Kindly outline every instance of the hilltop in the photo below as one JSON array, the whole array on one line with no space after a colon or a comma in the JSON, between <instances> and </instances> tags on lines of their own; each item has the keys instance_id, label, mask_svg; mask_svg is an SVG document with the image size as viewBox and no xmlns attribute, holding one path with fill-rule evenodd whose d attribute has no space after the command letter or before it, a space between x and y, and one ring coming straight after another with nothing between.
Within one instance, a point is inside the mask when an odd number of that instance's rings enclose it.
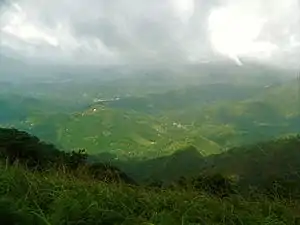
<instances>
[{"instance_id":1,"label":"hilltop","mask_svg":"<svg viewBox=\"0 0 300 225\"><path fill-rule=\"evenodd\" d=\"M287 192L295 187L291 180L285 180L273 178L269 181L276 182L281 186L270 187L263 182L266 177L261 175L262 179L255 179L258 189L247 188L247 192L229 177L217 173L238 174L247 174L247 171L268 172L267 167L272 166L277 169L278 164L273 164L279 155L283 156L281 165L292 158L296 159L299 154L297 150L300 142L300 137L293 137L272 142L257 144L268 152L263 156L256 151L254 146L249 146L239 150L233 149L212 159L201 156L195 148L191 147L176 153L170 158L157 159L156 165L166 177L168 172L173 180L173 169L177 166L177 172L181 169L187 173L191 172L191 165L196 165L197 161L202 161L202 170L192 172L197 175L193 179L181 177L178 181L162 188L159 183L142 184L136 183L114 166L101 163L89 164L84 151L65 153L59 150L54 146L24 132L12 129L1 129L0 140L1 159L0 168L1 173L0 180L0 213L2 221L6 224L129 224L224 224L297 224L299 220L299 195L295 192ZM295 160L292 168L278 167L276 172L278 178L286 172L295 173L300 169L299 162ZM210 163L216 163L218 169L211 167ZM257 165L266 165L265 169ZM257 173L250 173L256 178ZM254 159L259 164L253 164ZM150 162L144 162L145 167Z\"/></svg>"},{"instance_id":2,"label":"hilltop","mask_svg":"<svg viewBox=\"0 0 300 225\"><path fill-rule=\"evenodd\" d=\"M261 188L267 187L274 181L283 182L286 180L293 181L290 185L298 186L297 177L300 170L299 156L300 135L277 139L272 141L264 142L233 148L223 153L215 155L207 156L202 155L194 146L179 149L171 155L150 159L144 159L130 158L125 160L119 159L112 154L88 155L84 149L64 151L59 150L55 145L42 141L38 138L25 132L14 129L0 128L0 149L1 157L9 164L13 164L16 160L30 169L46 170L51 169L60 169L62 166L70 172L80 170L84 170L89 169L87 175L103 177L101 173L106 174L106 170L113 171L120 175L127 181L133 180L128 183L145 184L151 181L159 181L168 185L178 181L182 178L192 179L201 176L209 176L220 175L226 177L235 177L236 184L241 187L255 186Z\"/></svg>"}]
</instances>

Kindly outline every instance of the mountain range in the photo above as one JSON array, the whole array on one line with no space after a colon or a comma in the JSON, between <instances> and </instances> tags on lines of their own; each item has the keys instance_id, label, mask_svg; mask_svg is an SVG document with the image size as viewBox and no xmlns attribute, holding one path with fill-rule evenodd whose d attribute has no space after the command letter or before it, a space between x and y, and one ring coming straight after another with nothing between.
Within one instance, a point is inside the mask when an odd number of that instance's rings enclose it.
<instances>
[{"instance_id":1,"label":"mountain range","mask_svg":"<svg viewBox=\"0 0 300 225\"><path fill-rule=\"evenodd\" d=\"M86 148L90 154L109 152L121 158L154 158L171 154L187 146L195 146L202 155L208 155L221 153L232 147L267 140L300 132L298 98L298 85L292 77L279 70L263 69L257 65L256 70L250 66L233 70L221 74L222 66L217 67L211 71L211 65L206 65L208 69L203 66L201 71L206 71L200 76L162 76L134 75L104 82L96 82L92 79L83 82L74 78L66 82L27 82L27 84L13 84L9 88L1 90L1 125L23 129L40 137L44 140L52 142L63 149L71 149ZM179 80L185 80L184 84Z\"/></svg>"}]
</instances>

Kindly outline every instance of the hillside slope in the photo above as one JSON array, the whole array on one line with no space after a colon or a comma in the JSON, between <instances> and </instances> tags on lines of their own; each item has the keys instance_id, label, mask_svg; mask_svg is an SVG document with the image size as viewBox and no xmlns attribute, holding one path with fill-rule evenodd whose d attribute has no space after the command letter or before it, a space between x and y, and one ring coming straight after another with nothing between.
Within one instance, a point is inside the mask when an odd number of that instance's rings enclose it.
<instances>
[{"instance_id":1,"label":"hillside slope","mask_svg":"<svg viewBox=\"0 0 300 225\"><path fill-rule=\"evenodd\" d=\"M0 213L1 221L7 224L35 224L39 225L46 224L80 224L84 225L95 224L126 224L130 225L151 224L173 225L208 224L247 224L251 225L262 224L287 225L298 224L299 218L300 196L295 194L291 196L286 196L289 200L276 196L268 195L261 190L252 195L242 195L238 192L222 197L212 194L214 190L206 191L195 187L185 188L178 186L173 186L166 188L161 188L149 186L128 184L114 180L107 181L107 177L112 173L110 169L106 175L97 178L85 173L85 167L70 168L67 164L71 162L74 166L79 155L69 155L61 152L52 145L40 142L38 138L17 130L9 129L1 129L0 136ZM219 163L223 160L227 165L219 164L222 173L228 171L229 168L237 173L246 171L247 166L252 166L252 170L258 171L262 168L253 163L254 158L248 158L255 156L257 161L266 165L277 166L276 164L266 164L281 156L281 165L294 158L293 162L299 164L296 159L299 153L295 150L299 150L300 137L294 137L258 145L265 148L267 153L261 162L261 155L257 155L254 146L244 148L238 151L234 149L214 160ZM157 166L161 165L161 173L170 172L171 179L175 173L169 163L179 165L184 168L177 167L178 172L183 170L187 172L200 161L204 159L195 148L191 147L175 154L166 166L167 157L158 160ZM57 167L55 163L47 167L42 166L37 170L28 166L29 161L21 159L35 157L36 162L44 162L48 159L53 160L52 155L67 155L66 161L61 162L63 167ZM7 164L6 158L12 153L17 153L18 164ZM298 171L291 168L280 171L282 167L274 173L281 175L282 171L291 173ZM289 179L285 184L287 188L291 187ZM226 154L235 156L229 161ZM211 173L217 172L213 167ZM40 151L47 154L36 154ZM238 157L241 161L235 161ZM209 165L205 163L201 165Z\"/></svg>"},{"instance_id":2,"label":"hillside slope","mask_svg":"<svg viewBox=\"0 0 300 225\"><path fill-rule=\"evenodd\" d=\"M276 200L270 200L266 198L256 199L246 199L235 197L224 199L220 199L196 192L184 190L160 190L138 187L139 188L78 179L70 177L62 173L34 173L15 167L7 169L0 165L0 184L2 188L0 194L0 211L1 219L4 224L40 225L47 224L63 225L67 224L98 225L111 225L115 224L134 225L148 224L175 225L205 224L212 225L230 224L269 225L288 225L297 224L299 220L299 203Z\"/></svg>"},{"instance_id":3,"label":"hillside slope","mask_svg":"<svg viewBox=\"0 0 300 225\"><path fill-rule=\"evenodd\" d=\"M298 159L300 158L300 135L298 135L266 142L262 142L250 145L243 146L231 149L221 154L204 157L193 147L183 149L172 155L143 161L137 160L123 161L114 161L112 156L111 163L119 167L135 179L143 182L149 179L160 180L169 183L177 180L181 177L196 177L200 175L204 175L221 174L227 177L234 177L241 186L246 187L250 186L263 187L271 187L274 181L277 181L284 185L289 183L290 190L283 193L289 194L293 192L300 196L299 188L300 184L298 177L300 172L300 163Z\"/></svg>"},{"instance_id":4,"label":"hillside slope","mask_svg":"<svg viewBox=\"0 0 300 225\"><path fill-rule=\"evenodd\" d=\"M6 96L2 98L3 109L0 113L2 120L1 124L7 126L13 126L27 131L39 136L44 140L53 142L62 149L85 148L90 154L96 154L104 152L110 152L121 158L135 157L142 158L152 158L172 154L178 149L191 145L195 146L203 155L209 155L219 153L233 147L267 140L300 132L300 125L298 105L297 85L291 81L286 83L277 83L264 86L258 84L244 85L228 84L229 83L194 86L188 87L175 91L168 91L164 93L145 95L141 97L126 97L113 100L87 104L86 99L82 104L78 104L76 99L70 102L58 99L28 98L13 101L18 97Z\"/></svg>"},{"instance_id":5,"label":"hillside slope","mask_svg":"<svg viewBox=\"0 0 300 225\"><path fill-rule=\"evenodd\" d=\"M46 224L80 224L84 225L95 224L126 224L130 225L151 224L173 225L210 224L219 225L223 224L278 225L295 225L299 223L300 195L287 196L289 200L276 196L268 195L264 192L258 192L254 195L242 195L238 192L222 197L218 196L201 189L195 187L185 188L178 186L173 186L166 188L161 188L149 186L128 184L115 180L107 181L107 177L112 173L111 169L106 175L97 178L85 173L85 167L70 168L67 164L71 162L74 166L78 155L69 155L59 151L54 146L40 142L38 138L17 130L9 129L1 129L0 136L0 213L1 221L5 224L35 224L39 225ZM283 157L283 150L289 150L284 158L288 160L292 157L296 158L300 141L300 137L296 137L267 143L259 145L268 151L266 158L272 161L274 155ZM204 160L195 148L191 147L173 155L171 162L185 166L185 170L199 160ZM42 166L37 170L29 166L28 161L19 159L35 157L37 163L48 159L52 160L54 155L67 155L66 161L61 162L63 167L58 167L54 164L50 164L51 168ZM247 157L259 156L251 153L256 151L253 146L240 151L232 150L227 154L238 153L238 157L244 154L239 163L229 165L237 172L246 171L237 164L244 165L249 159L248 166L252 165L252 169L257 169L256 165L251 164L253 159ZM7 164L6 157L18 152L18 164ZM222 171L228 169L228 165L219 167ZM286 172L297 172L290 167ZM39 150L47 154L36 154ZM275 172L280 176L280 169ZM160 159L158 165L164 161ZM262 159L261 163L268 163ZM212 168L211 172L217 172ZM177 167L178 171L182 169Z\"/></svg>"}]
</instances>

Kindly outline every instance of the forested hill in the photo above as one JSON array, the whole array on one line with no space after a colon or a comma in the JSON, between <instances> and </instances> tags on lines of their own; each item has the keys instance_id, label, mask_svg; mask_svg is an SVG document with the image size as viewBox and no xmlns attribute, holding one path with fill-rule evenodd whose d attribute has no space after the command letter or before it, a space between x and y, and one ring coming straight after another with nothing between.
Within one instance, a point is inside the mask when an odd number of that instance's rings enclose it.
<instances>
[{"instance_id":1,"label":"forested hill","mask_svg":"<svg viewBox=\"0 0 300 225\"><path fill-rule=\"evenodd\" d=\"M172 155L145 161L113 161L110 154L91 158L82 150L65 152L61 151L51 144L41 141L36 137L15 129L0 128L0 218L6 224L38 224L84 224L180 224L202 223L208 224L232 224L273 224L296 225L299 220L299 205L300 198L298 173L300 169L299 156L300 137L297 136L230 150L217 156L203 157L196 148L191 146L176 152Z\"/></svg>"},{"instance_id":2,"label":"forested hill","mask_svg":"<svg viewBox=\"0 0 300 225\"><path fill-rule=\"evenodd\" d=\"M33 168L47 168L60 165L62 163L73 169L77 169L86 166L92 171L97 171L97 176L101 178L107 169L122 177L123 180L130 183L146 183L150 181L160 181L164 183L169 184L178 180L183 177L190 178L199 176L219 174L225 177L235 177L240 185L245 186L253 185L256 186L265 186L270 185L274 180L294 182L293 184L298 183L297 175L300 171L300 153L299 149L300 143L300 136L294 136L232 149L219 155L203 157L195 147L191 146L178 151L172 155L149 160L145 160L139 161L134 159L125 161L115 160L113 154L111 157L93 156L88 156L84 150L65 152L59 150L53 145L40 141L37 137L29 135L25 132L12 129L1 129L0 131L0 143L1 155L3 159L7 158L11 164L16 160Z\"/></svg>"},{"instance_id":3,"label":"forested hill","mask_svg":"<svg viewBox=\"0 0 300 225\"><path fill-rule=\"evenodd\" d=\"M216 155L204 157L192 146L188 148L180 150L172 155L144 161L140 161L134 160L125 162L119 162L115 161L115 164L120 166L125 171L132 176L142 180L146 180L150 177L160 180L171 181L179 178L183 176L189 177L196 176L200 174L222 174L226 176L233 177L239 180L240 184L247 185L258 185L271 182L275 179L286 180L284 179L298 181L297 177L300 170L300 164L299 160L300 154L300 136L292 136L290 137L277 139L273 141L263 142L251 145L238 147L231 149L226 152Z\"/></svg>"},{"instance_id":4,"label":"forested hill","mask_svg":"<svg viewBox=\"0 0 300 225\"><path fill-rule=\"evenodd\" d=\"M300 127L297 84L291 81L280 83L270 81L269 85L256 83L239 85L227 83L223 83L182 87L178 90L167 90L150 94L130 95L125 94L103 98L96 98L95 93L103 88L93 89L89 92L77 96L73 93L65 94L60 97L48 94L49 90L45 93L40 93L33 96L21 97L17 94L3 94L1 99L0 125L25 130L65 150L77 148L84 148L90 154L109 152L122 159L130 157L143 158L154 158L170 155L178 150L190 145L194 146L205 156L220 153L234 147L264 141L295 134L300 132ZM56 84L51 86L59 91L68 91Z\"/></svg>"}]
</instances>

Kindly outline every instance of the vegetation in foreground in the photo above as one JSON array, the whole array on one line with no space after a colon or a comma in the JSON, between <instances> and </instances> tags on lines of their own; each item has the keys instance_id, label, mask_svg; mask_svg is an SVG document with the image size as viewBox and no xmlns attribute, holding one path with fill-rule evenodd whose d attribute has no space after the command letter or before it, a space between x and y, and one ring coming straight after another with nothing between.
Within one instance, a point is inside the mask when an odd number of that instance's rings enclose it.
<instances>
[{"instance_id":1,"label":"vegetation in foreground","mask_svg":"<svg viewBox=\"0 0 300 225\"><path fill-rule=\"evenodd\" d=\"M60 151L53 146L42 142L37 138L26 133L13 129L0 129L0 151L2 159L0 166L0 219L5 224L53 224L57 225L64 224L102 224L106 225L121 224L159 224L163 225L190 224L250 224L295 225L300 223L300 205L299 198L289 198L276 194L276 189L269 193L258 190L245 193L239 192L239 187L232 183L230 179L217 174L209 177L200 177L190 180L182 179L168 186L162 186L158 183L146 184L136 183L125 174L113 166L100 163L88 163L86 154L82 150L67 153Z\"/></svg>"},{"instance_id":2,"label":"vegetation in foreground","mask_svg":"<svg viewBox=\"0 0 300 225\"><path fill-rule=\"evenodd\" d=\"M241 224L288 225L299 224L299 210L300 204L296 201L288 201L280 199L271 200L265 197L254 199L245 199L237 195L226 198L213 197L196 191L177 189L169 190L157 189L151 189L144 187L130 186L123 184L110 183L110 184L89 179L80 179L69 176L61 171L43 172L32 172L16 166L5 167L1 165L0 182L0 215L2 224L39 224L43 225L78 224L103 224L107 225L120 224L132 225L137 224L185 225L190 224Z\"/></svg>"}]
</instances>

